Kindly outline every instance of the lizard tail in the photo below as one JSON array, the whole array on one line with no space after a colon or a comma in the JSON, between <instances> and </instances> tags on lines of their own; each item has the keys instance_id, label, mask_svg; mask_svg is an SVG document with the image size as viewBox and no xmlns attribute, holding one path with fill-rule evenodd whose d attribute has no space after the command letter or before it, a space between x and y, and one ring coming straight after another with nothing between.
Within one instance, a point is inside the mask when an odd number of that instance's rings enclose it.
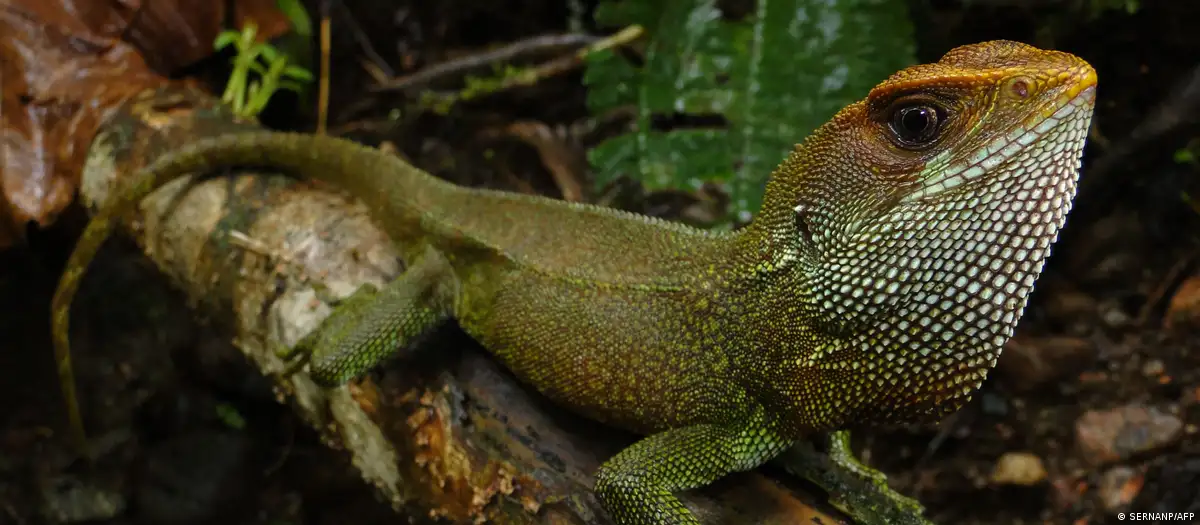
<instances>
[{"instance_id":1,"label":"lizard tail","mask_svg":"<svg viewBox=\"0 0 1200 525\"><path fill-rule=\"evenodd\" d=\"M271 167L301 177L329 182L363 201L394 238L417 223L423 210L453 190L453 186L414 167L395 156L349 140L325 136L264 130L229 134L203 139L166 154L134 174L127 185L112 195L89 222L67 262L52 301L52 334L57 370L68 415L72 442L80 454L90 458L85 431L77 398L69 345L70 307L88 266L113 229L117 219L134 210L143 198L170 181L194 173L206 173L216 168L235 165Z\"/></svg>"}]
</instances>

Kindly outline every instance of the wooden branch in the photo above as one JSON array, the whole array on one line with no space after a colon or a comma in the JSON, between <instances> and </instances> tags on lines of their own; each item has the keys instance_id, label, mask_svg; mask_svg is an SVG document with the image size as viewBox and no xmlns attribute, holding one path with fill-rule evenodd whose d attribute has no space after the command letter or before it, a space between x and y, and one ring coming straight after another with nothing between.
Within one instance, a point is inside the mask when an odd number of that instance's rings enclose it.
<instances>
[{"instance_id":1,"label":"wooden branch","mask_svg":"<svg viewBox=\"0 0 1200 525\"><path fill-rule=\"evenodd\" d=\"M300 374L286 381L272 349L293 344L329 314L330 306L318 299L310 283L319 281L341 297L365 283L381 284L402 270L390 242L368 217L364 207L333 189L275 174L239 170L227 177L176 181L145 200L139 213L122 224L157 266L191 299L193 305L234 331L233 341L307 424L318 430L328 446L344 449L365 480L399 511L461 523L565 524L610 523L591 492L593 472L602 461L637 438L570 415L513 378L468 337L452 325L428 338L418 360L391 363L367 378L336 390L322 390ZM184 86L174 85L132 98L101 129L90 148L80 195L88 206L104 201L128 174L174 146L199 138L254 126L237 122L207 94ZM846 522L814 510L812 501L789 479L773 480L759 473L733 474L715 486L686 494L684 501L709 523L808 524Z\"/></svg>"}]
</instances>

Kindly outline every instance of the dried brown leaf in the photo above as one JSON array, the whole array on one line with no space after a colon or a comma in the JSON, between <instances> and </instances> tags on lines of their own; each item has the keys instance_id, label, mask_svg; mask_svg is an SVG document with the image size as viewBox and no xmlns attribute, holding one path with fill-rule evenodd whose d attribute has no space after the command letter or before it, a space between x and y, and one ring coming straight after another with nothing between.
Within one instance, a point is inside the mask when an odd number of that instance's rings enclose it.
<instances>
[{"instance_id":1,"label":"dried brown leaf","mask_svg":"<svg viewBox=\"0 0 1200 525\"><path fill-rule=\"evenodd\" d=\"M170 81L162 75L209 55L223 15L223 2L84 0L9 0L0 6L0 152L0 222L0 249L16 243L28 222L46 226L73 201L85 152L98 127L113 110L137 92L163 86ZM240 2L239 9L256 17L262 39L286 30L287 21L277 12L271 17L264 6L271 0Z\"/></svg>"}]
</instances>

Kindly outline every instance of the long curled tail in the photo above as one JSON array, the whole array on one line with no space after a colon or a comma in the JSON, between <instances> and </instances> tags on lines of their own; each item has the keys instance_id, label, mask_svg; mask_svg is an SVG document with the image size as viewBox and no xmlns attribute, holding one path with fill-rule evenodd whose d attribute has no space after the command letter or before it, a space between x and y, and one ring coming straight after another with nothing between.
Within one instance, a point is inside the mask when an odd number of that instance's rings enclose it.
<instances>
[{"instance_id":1,"label":"long curled tail","mask_svg":"<svg viewBox=\"0 0 1200 525\"><path fill-rule=\"evenodd\" d=\"M348 140L325 136L263 130L233 133L200 140L162 156L132 176L127 185L115 192L88 223L66 265L52 302L52 337L58 374L69 419L71 438L79 453L89 456L86 435L78 402L69 344L70 308L86 270L120 218L132 212L146 196L171 181L193 173L203 174L218 167L239 166L269 167L302 177L331 182L363 201L376 213L384 209L393 214L391 223L396 223L396 213L417 217L424 202L447 190L448 185L391 154ZM394 209L398 201L406 204L404 211ZM380 175L390 178L387 184L381 184Z\"/></svg>"}]
</instances>

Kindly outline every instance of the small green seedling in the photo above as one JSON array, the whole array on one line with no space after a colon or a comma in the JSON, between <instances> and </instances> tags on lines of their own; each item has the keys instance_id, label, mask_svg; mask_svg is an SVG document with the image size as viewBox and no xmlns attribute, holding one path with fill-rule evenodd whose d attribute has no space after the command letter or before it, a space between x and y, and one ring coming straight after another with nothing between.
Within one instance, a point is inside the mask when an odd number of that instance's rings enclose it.
<instances>
[{"instance_id":1,"label":"small green seedling","mask_svg":"<svg viewBox=\"0 0 1200 525\"><path fill-rule=\"evenodd\" d=\"M270 44L255 42L257 27L251 22L246 24L241 31L227 30L218 35L214 43L215 49L221 50L233 44L238 54L232 59L233 70L221 100L231 106L236 114L243 117L254 117L264 109L272 96L279 88L301 93L304 83L313 81L313 75L302 67L288 64L288 57ZM257 74L257 78L251 78L251 73Z\"/></svg>"}]
</instances>

